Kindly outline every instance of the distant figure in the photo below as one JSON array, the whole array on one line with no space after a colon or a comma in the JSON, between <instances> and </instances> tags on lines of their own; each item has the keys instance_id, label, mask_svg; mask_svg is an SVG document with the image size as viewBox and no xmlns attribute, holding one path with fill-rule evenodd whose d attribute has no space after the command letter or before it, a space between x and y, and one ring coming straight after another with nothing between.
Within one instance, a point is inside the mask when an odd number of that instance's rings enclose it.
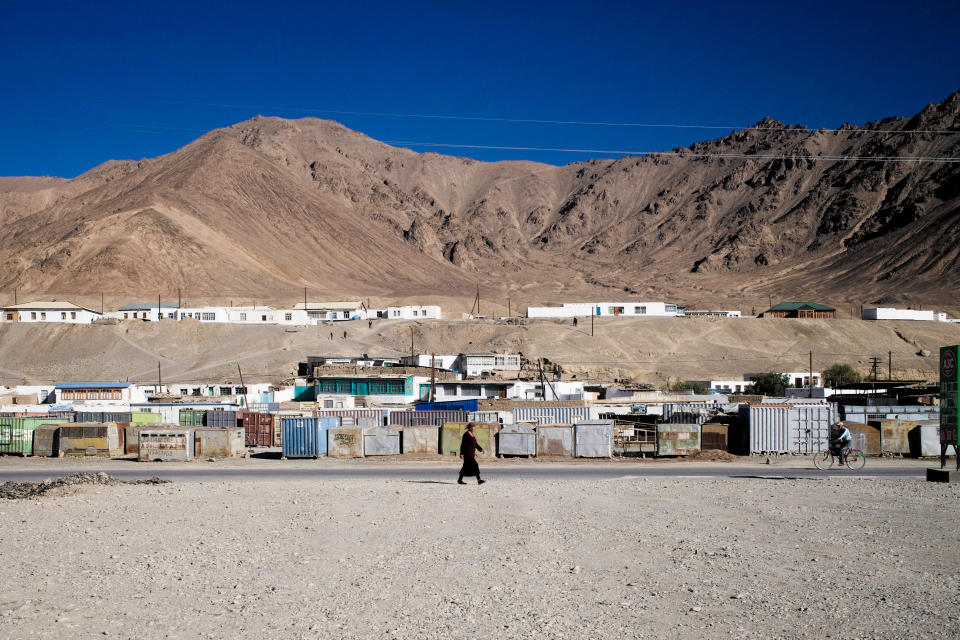
<instances>
[{"instance_id":1,"label":"distant figure","mask_svg":"<svg viewBox=\"0 0 960 640\"><path fill-rule=\"evenodd\" d=\"M479 468L476 459L476 451L483 453L483 449L477 442L474 433L475 425L471 421L467 426L461 442L460 456L463 460L463 464L459 475L458 484L468 484L463 481L463 477L476 477L478 485L485 482L480 476Z\"/></svg>"},{"instance_id":2,"label":"distant figure","mask_svg":"<svg viewBox=\"0 0 960 640\"><path fill-rule=\"evenodd\" d=\"M333 340L333 332L330 332L329 337L330 340Z\"/></svg>"},{"instance_id":3,"label":"distant figure","mask_svg":"<svg viewBox=\"0 0 960 640\"><path fill-rule=\"evenodd\" d=\"M573 318L573 326L576 327L578 326L578 320L575 316L575 318Z\"/></svg>"},{"instance_id":4,"label":"distant figure","mask_svg":"<svg viewBox=\"0 0 960 640\"><path fill-rule=\"evenodd\" d=\"M347 333L346 329L343 333L343 339L346 340L347 338Z\"/></svg>"},{"instance_id":5,"label":"distant figure","mask_svg":"<svg viewBox=\"0 0 960 640\"><path fill-rule=\"evenodd\" d=\"M368 329L372 329L373 322L372 319L369 319L368 322Z\"/></svg>"}]
</instances>

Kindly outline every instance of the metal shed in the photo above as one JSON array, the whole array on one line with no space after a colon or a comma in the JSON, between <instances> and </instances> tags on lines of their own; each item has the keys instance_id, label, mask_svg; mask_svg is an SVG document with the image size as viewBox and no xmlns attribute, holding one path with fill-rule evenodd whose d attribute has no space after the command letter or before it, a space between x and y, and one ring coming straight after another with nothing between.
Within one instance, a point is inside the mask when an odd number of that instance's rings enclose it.
<instances>
[{"instance_id":1,"label":"metal shed","mask_svg":"<svg viewBox=\"0 0 960 640\"><path fill-rule=\"evenodd\" d=\"M183 461L193 459L194 441L192 429L186 428L171 428L167 429L144 429L139 432L139 461Z\"/></svg>"},{"instance_id":2,"label":"metal shed","mask_svg":"<svg viewBox=\"0 0 960 640\"><path fill-rule=\"evenodd\" d=\"M314 458L327 455L327 429L338 426L339 419L331 417L322 418L304 417L287 417L281 419L282 437L282 455L286 458Z\"/></svg>"},{"instance_id":3,"label":"metal shed","mask_svg":"<svg viewBox=\"0 0 960 640\"><path fill-rule=\"evenodd\" d=\"M573 424L578 421L591 420L590 407L515 407L512 412L514 422L530 422L547 425L562 424Z\"/></svg>"},{"instance_id":4,"label":"metal shed","mask_svg":"<svg viewBox=\"0 0 960 640\"><path fill-rule=\"evenodd\" d=\"M613 456L613 438L614 424L613 420L578 421L574 426L574 456L582 458L608 458Z\"/></svg>"},{"instance_id":5,"label":"metal shed","mask_svg":"<svg viewBox=\"0 0 960 640\"><path fill-rule=\"evenodd\" d=\"M695 422L688 424L660 424L657 428L657 456L685 456L699 451L701 444L701 426Z\"/></svg>"},{"instance_id":6,"label":"metal shed","mask_svg":"<svg viewBox=\"0 0 960 640\"><path fill-rule=\"evenodd\" d=\"M498 453L502 456L536 456L537 452L537 435L535 430L525 425L517 424L512 424L504 426L499 432L497 438L498 444Z\"/></svg>"},{"instance_id":7,"label":"metal shed","mask_svg":"<svg viewBox=\"0 0 960 640\"><path fill-rule=\"evenodd\" d=\"M442 426L440 436L440 450L442 455L459 455L462 438L466 430L466 423L447 423ZM484 449L482 453L478 451L477 457L487 458L496 456L496 441L495 437L500 425L491 423L475 423L474 434L478 444Z\"/></svg>"},{"instance_id":8,"label":"metal shed","mask_svg":"<svg viewBox=\"0 0 960 640\"><path fill-rule=\"evenodd\" d=\"M400 430L388 427L372 427L363 430L363 452L365 456L379 456L400 455L401 451L400 438Z\"/></svg>"},{"instance_id":9,"label":"metal shed","mask_svg":"<svg viewBox=\"0 0 960 640\"><path fill-rule=\"evenodd\" d=\"M573 456L575 451L574 432L572 425L541 425L536 428L537 438L537 456Z\"/></svg>"},{"instance_id":10,"label":"metal shed","mask_svg":"<svg viewBox=\"0 0 960 640\"><path fill-rule=\"evenodd\" d=\"M401 434L402 446L402 454L439 454L439 439L440 427L430 426L417 426L415 427L404 427Z\"/></svg>"},{"instance_id":11,"label":"metal shed","mask_svg":"<svg viewBox=\"0 0 960 640\"><path fill-rule=\"evenodd\" d=\"M243 455L245 451L244 429L240 428L227 428L205 427L194 429L194 448L195 456L206 458L222 458L239 457Z\"/></svg>"},{"instance_id":12,"label":"metal shed","mask_svg":"<svg viewBox=\"0 0 960 640\"><path fill-rule=\"evenodd\" d=\"M351 458L364 457L364 444L363 429L359 427L342 426L327 430L327 453L328 457L344 457Z\"/></svg>"}]
</instances>

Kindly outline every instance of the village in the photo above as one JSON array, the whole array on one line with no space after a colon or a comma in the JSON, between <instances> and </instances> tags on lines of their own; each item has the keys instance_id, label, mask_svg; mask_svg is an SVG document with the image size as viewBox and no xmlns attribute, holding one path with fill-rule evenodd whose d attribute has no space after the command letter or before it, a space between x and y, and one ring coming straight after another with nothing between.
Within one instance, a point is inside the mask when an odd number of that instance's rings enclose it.
<instances>
[{"instance_id":1,"label":"village","mask_svg":"<svg viewBox=\"0 0 960 640\"><path fill-rule=\"evenodd\" d=\"M812 455L829 450L832 426L841 423L851 430L854 446L868 456L938 457L941 453L939 386L931 381L884 378L878 358L868 379L828 380L810 364L806 371L747 371L738 379L668 380L665 389L622 379L603 380L570 374L562 364L530 353L416 353L412 343L409 355L347 354L302 354L295 377L281 381L245 383L239 364L236 379L200 383L164 380L160 370L153 382L66 380L45 385L16 384L0 387L0 452L39 457L131 456L143 461L239 458L257 451L275 450L282 458L445 457L457 454L466 423L474 422L487 457L648 459L652 458L769 455ZM265 307L189 307L170 302L126 304L115 311L98 312L63 302L41 301L3 308L3 322L81 323L182 321L317 325L346 321L437 319L443 316L438 306L399 306L369 309L361 302L305 302L284 310ZM597 317L636 316L676 317L708 315L722 322L738 322L740 311L694 312L666 302L586 303L527 308L527 321L569 319L574 323ZM836 310L814 302L783 302L760 314L774 322L785 318L832 319ZM945 314L909 309L872 308L863 310L864 320L948 321Z\"/></svg>"}]
</instances>

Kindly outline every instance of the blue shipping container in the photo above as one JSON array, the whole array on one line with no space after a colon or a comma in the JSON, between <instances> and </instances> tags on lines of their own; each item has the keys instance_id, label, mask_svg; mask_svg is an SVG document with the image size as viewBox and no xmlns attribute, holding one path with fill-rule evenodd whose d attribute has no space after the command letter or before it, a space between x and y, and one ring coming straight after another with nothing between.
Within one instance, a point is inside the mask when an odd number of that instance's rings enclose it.
<instances>
[{"instance_id":1,"label":"blue shipping container","mask_svg":"<svg viewBox=\"0 0 960 640\"><path fill-rule=\"evenodd\" d=\"M450 410L457 410L470 412L474 412L478 410L478 399L465 400L417 403L414 410L421 411Z\"/></svg>"},{"instance_id":2,"label":"blue shipping container","mask_svg":"<svg viewBox=\"0 0 960 640\"><path fill-rule=\"evenodd\" d=\"M339 419L334 417L313 418L309 417L298 417L296 418L283 418L281 422L282 430L282 446L283 456L289 458L314 458L327 455L327 429L339 426Z\"/></svg>"}]
</instances>

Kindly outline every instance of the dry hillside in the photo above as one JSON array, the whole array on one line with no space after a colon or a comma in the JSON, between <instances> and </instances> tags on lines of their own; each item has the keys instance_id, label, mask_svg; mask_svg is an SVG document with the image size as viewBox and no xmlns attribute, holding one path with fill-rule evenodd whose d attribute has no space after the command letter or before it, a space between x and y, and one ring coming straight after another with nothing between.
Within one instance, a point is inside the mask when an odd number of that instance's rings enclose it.
<instances>
[{"instance_id":1,"label":"dry hillside","mask_svg":"<svg viewBox=\"0 0 960 640\"><path fill-rule=\"evenodd\" d=\"M746 299L815 299L841 305L877 302L921 303L952 308L960 276L960 162L843 161L839 157L960 157L960 134L960 114L960 92L910 118L893 118L834 131L813 131L764 119L756 127L675 151L682 154L595 160L557 167L529 162L491 163L391 147L329 120L257 118L209 133L173 153L153 159L108 162L72 180L42 178L0 179L0 290L45 293L169 294L179 288L193 298L248 296L298 297L303 285L320 295L401 299L427 295L470 296L479 281L491 297L516 296L529 304L567 300L577 297L672 299L692 307L744 307Z\"/></svg>"}]
</instances>

